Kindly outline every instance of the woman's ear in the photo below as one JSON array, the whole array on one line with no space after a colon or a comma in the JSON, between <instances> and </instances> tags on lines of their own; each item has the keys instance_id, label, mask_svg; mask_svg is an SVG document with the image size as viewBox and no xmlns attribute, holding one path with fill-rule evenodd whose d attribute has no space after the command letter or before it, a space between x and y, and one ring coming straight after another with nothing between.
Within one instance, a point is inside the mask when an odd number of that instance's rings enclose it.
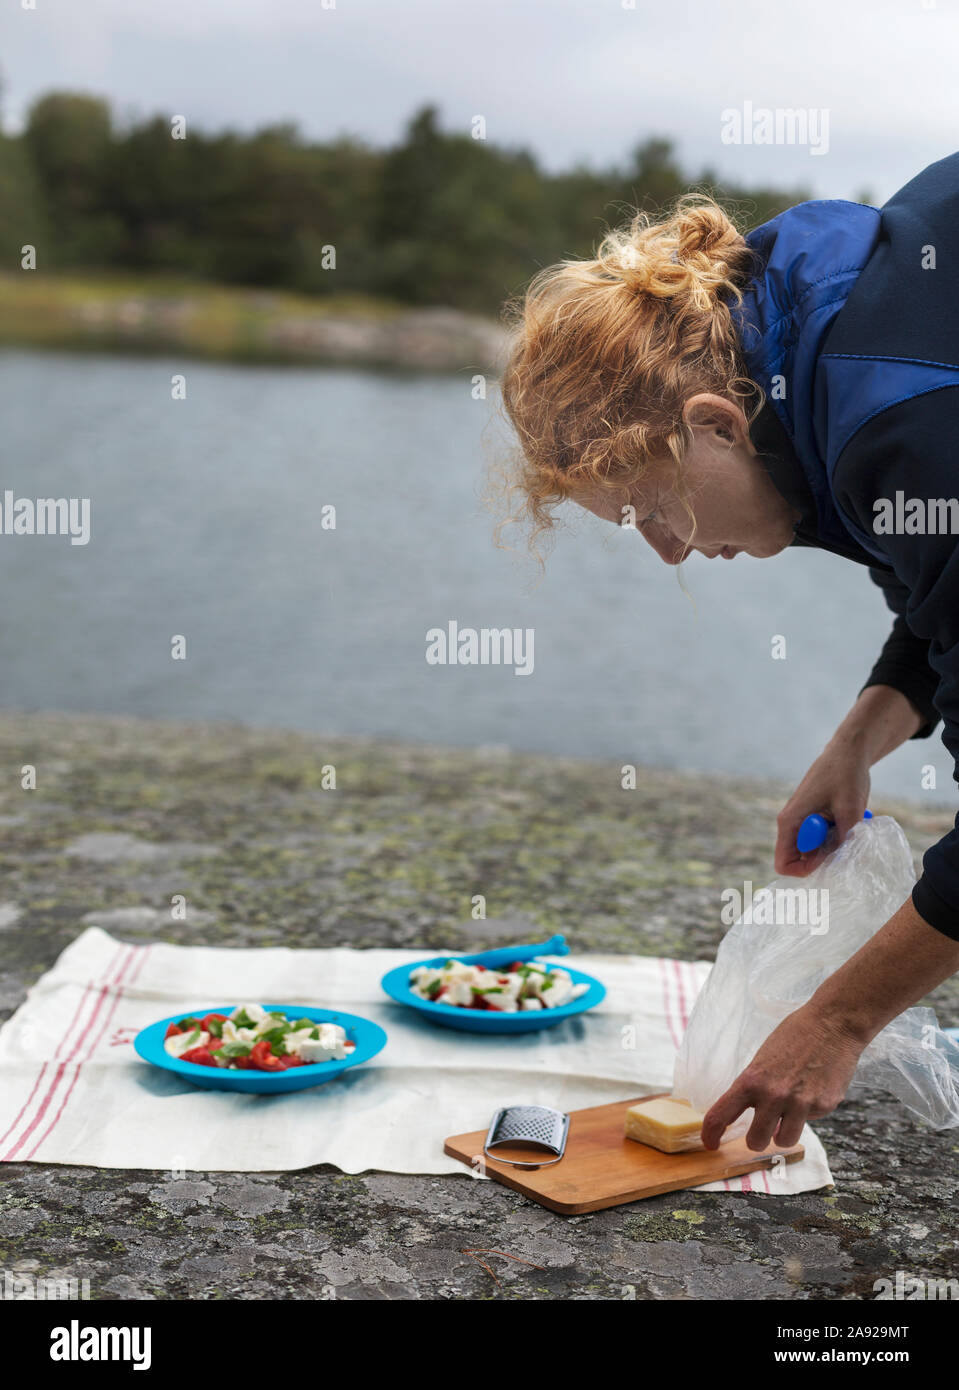
<instances>
[{"instance_id":1,"label":"woman's ear","mask_svg":"<svg viewBox=\"0 0 959 1390\"><path fill-rule=\"evenodd\" d=\"M741 407L725 398L712 393L698 393L687 400L683 408L683 419L688 426L712 429L726 443L733 446L749 441L748 424Z\"/></svg>"}]
</instances>

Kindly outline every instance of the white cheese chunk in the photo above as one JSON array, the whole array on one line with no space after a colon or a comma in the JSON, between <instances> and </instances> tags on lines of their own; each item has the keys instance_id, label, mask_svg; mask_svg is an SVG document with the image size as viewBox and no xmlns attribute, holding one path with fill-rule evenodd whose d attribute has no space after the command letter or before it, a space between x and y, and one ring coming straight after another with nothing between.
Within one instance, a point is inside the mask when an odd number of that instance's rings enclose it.
<instances>
[{"instance_id":1,"label":"white cheese chunk","mask_svg":"<svg viewBox=\"0 0 959 1390\"><path fill-rule=\"evenodd\" d=\"M165 1040L164 1047L168 1055L179 1058L182 1053L195 1047L204 1047L210 1042L210 1033L201 1030L198 1037L193 1038L193 1034L196 1030L190 1032L175 1034Z\"/></svg>"},{"instance_id":2,"label":"white cheese chunk","mask_svg":"<svg viewBox=\"0 0 959 1390\"><path fill-rule=\"evenodd\" d=\"M285 1034L283 1041L288 1051L296 1055L302 1055L302 1046L312 1040L313 1027L305 1027Z\"/></svg>"},{"instance_id":3,"label":"white cheese chunk","mask_svg":"<svg viewBox=\"0 0 959 1390\"><path fill-rule=\"evenodd\" d=\"M234 1021L243 1011L252 1020L254 1024L258 1024L267 1018L266 1012L261 1005L258 1004L240 1005L232 1011L229 1018Z\"/></svg>"},{"instance_id":4,"label":"white cheese chunk","mask_svg":"<svg viewBox=\"0 0 959 1390\"><path fill-rule=\"evenodd\" d=\"M317 1025L320 1035L318 1039L309 1039L301 1043L298 1049L298 1055L307 1063L319 1062L342 1059L348 1056L347 1039L345 1031L340 1025L325 1023Z\"/></svg>"}]
</instances>

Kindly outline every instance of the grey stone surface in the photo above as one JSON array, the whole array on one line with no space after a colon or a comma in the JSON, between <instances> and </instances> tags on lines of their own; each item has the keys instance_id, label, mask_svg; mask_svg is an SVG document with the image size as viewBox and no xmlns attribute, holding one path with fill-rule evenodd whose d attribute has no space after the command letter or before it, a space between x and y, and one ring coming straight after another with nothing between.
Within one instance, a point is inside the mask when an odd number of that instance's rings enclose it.
<instances>
[{"instance_id":1,"label":"grey stone surface","mask_svg":"<svg viewBox=\"0 0 959 1390\"><path fill-rule=\"evenodd\" d=\"M125 833L98 832L79 836L64 848L64 854L103 863L126 862L148 862L160 859L179 858L214 854L218 851L213 847L179 842L151 843Z\"/></svg>"},{"instance_id":2,"label":"grey stone surface","mask_svg":"<svg viewBox=\"0 0 959 1390\"><path fill-rule=\"evenodd\" d=\"M711 958L722 933L719 892L727 885L770 878L774 820L789 788L646 769L636 792L621 791L618 767L490 750L462 751L296 735L244 728L56 715L0 716L0 762L18 767L28 747L40 773L37 791L22 791L16 778L0 783L0 871L5 903L18 905L0 937L0 1018L6 1018L66 945L91 921L124 938L195 942L240 945L452 947L562 930L574 949ZM879 1276L955 1277L959 1271L956 1224L959 1135L926 1131L889 1098L876 1095L845 1104L817 1127L830 1156L836 1189L785 1197L681 1192L583 1217L557 1217L500 1186L463 1177L346 1176L324 1167L278 1174L124 1172L30 1164L0 1165L0 1269L90 1280L92 1298L473 1299L871 1299ZM949 826L949 811L878 803L898 816L917 855ZM959 1023L959 982L953 980L930 997L944 1023ZM489 918L475 924L469 910L475 892L487 896ZM321 768L336 764L337 790L323 790ZM170 916L176 893L188 899L186 921Z\"/></svg>"}]
</instances>

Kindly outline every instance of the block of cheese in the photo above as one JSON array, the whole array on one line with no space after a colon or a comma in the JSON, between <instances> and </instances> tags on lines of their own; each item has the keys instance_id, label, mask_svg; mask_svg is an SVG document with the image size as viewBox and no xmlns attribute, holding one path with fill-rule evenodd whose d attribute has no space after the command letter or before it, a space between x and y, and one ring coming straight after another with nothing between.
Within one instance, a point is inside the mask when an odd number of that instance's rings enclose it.
<instances>
[{"instance_id":1,"label":"block of cheese","mask_svg":"<svg viewBox=\"0 0 959 1390\"><path fill-rule=\"evenodd\" d=\"M704 1116L684 1100L671 1097L658 1097L636 1104L627 1111L625 1126L626 1137L667 1153L673 1153L703 1148L700 1132Z\"/></svg>"}]
</instances>

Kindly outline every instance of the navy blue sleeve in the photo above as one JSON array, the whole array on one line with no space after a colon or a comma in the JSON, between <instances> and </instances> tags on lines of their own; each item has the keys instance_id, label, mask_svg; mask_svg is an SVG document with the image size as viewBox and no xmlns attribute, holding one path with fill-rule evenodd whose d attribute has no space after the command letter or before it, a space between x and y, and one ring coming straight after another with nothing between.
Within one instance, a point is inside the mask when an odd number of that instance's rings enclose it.
<instances>
[{"instance_id":1,"label":"navy blue sleeve","mask_svg":"<svg viewBox=\"0 0 959 1390\"><path fill-rule=\"evenodd\" d=\"M953 759L959 782L959 523L959 387L950 387L907 400L874 417L853 436L839 459L833 481L838 503L860 527L874 535L907 595L903 615L908 631L927 644L927 661L938 682L934 703L943 720L942 740ZM959 941L959 816L955 827L924 854L922 874L911 897L922 919L947 936ZM889 535L877 531L877 502L895 508L899 500L899 515L913 518ZM937 499L954 502L952 522L942 525L950 509L934 515L928 503ZM908 505L917 498L922 510Z\"/></svg>"},{"instance_id":2,"label":"navy blue sleeve","mask_svg":"<svg viewBox=\"0 0 959 1390\"><path fill-rule=\"evenodd\" d=\"M888 607L896 616L892 629L868 678L859 693L870 686L885 685L896 689L910 701L924 722L911 738L927 738L939 724L939 715L932 701L940 680L929 664L928 654L929 642L911 632L905 617L909 591L894 572L877 566L869 569L871 578L883 590Z\"/></svg>"}]
</instances>

